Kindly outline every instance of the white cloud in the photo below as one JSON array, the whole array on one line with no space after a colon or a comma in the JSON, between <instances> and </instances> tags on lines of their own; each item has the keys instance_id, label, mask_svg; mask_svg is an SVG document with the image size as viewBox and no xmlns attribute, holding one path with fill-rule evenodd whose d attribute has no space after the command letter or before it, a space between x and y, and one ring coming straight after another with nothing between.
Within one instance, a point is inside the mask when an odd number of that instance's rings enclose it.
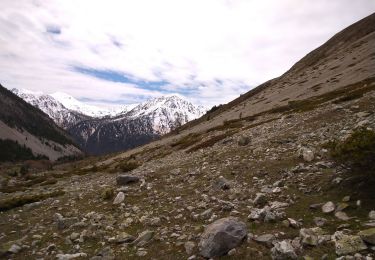
<instances>
[{"instance_id":1,"label":"white cloud","mask_svg":"<svg viewBox=\"0 0 375 260\"><path fill-rule=\"evenodd\" d=\"M72 65L104 70L113 70L144 80L170 82L163 89L179 92L196 102L209 105L227 102L254 86L283 73L303 56L326 41L335 33L356 21L375 11L375 2L371 0L335 0L331 1L319 0L256 1L250 0L227 1L223 0L139 0L135 1L129 0L56 0L52 1L32 0L1 0L0 6L0 81L4 86L39 90L49 93L61 90L78 98L94 99L99 103L112 100L131 103L140 99L160 95L162 89L150 90L134 84L107 81L72 71Z\"/></svg>"}]
</instances>

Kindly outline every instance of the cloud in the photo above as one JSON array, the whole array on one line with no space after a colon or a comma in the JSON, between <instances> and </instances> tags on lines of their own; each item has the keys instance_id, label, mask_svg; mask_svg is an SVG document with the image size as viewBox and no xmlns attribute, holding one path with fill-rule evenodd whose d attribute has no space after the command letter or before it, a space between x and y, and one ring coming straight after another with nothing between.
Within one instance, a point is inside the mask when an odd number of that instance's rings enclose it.
<instances>
[{"instance_id":1,"label":"cloud","mask_svg":"<svg viewBox=\"0 0 375 260\"><path fill-rule=\"evenodd\" d=\"M106 0L53 0L49 1L35 0L1 0L0 9L0 82L8 88L23 88L51 93L57 91L65 92L87 102L104 104L121 103L132 103L167 93L178 93L197 103L209 106L227 102L263 82L280 75L310 51L322 44L340 30L375 11L375 2L371 0L335 0L331 1L319 0L254 1L248 0L161 0L157 1L145 0Z\"/></svg>"}]
</instances>

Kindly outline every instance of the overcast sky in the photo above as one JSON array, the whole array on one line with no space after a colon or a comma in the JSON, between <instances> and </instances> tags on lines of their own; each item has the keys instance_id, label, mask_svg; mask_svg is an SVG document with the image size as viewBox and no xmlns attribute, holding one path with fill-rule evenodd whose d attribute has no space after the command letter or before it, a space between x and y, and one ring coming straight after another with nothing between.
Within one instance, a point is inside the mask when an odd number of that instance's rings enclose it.
<instances>
[{"instance_id":1,"label":"overcast sky","mask_svg":"<svg viewBox=\"0 0 375 260\"><path fill-rule=\"evenodd\" d=\"M64 92L89 103L102 105L134 103L165 94L178 93L195 103L209 106L227 102L265 81L280 75L310 51L321 45L337 32L375 11L375 0L276 0L272 1L238 0L50 0L0 0L0 83L7 88L22 88L49 93L59 91Z\"/></svg>"}]
</instances>

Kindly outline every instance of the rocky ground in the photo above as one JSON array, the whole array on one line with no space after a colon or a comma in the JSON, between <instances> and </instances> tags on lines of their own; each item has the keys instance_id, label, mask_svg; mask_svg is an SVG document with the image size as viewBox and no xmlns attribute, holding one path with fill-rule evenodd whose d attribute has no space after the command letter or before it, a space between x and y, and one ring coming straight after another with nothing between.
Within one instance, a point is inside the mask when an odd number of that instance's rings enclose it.
<instances>
[{"instance_id":1,"label":"rocky ground","mask_svg":"<svg viewBox=\"0 0 375 260\"><path fill-rule=\"evenodd\" d=\"M290 111L282 113L266 113L255 118L249 118L202 133L183 137L176 136L171 143L160 146L147 146L136 152L129 152L112 160L102 157L56 166L52 170L36 173L28 180L15 174L9 174L9 169L3 169L1 185L0 242L4 259L130 259L134 258L153 259L192 259L215 258L219 254L224 259L349 259L373 259L375 248L375 201L373 184L364 177L332 161L325 146L328 141L336 139L345 140L356 128L363 127L375 130L375 91L371 90L360 97L338 102L329 101L304 111Z\"/></svg>"}]
</instances>

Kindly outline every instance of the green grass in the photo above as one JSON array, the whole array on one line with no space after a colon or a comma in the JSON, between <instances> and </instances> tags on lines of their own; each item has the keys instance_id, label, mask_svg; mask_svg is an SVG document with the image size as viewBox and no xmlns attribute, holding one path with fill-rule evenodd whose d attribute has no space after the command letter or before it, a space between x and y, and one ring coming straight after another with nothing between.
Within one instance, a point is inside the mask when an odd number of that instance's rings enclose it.
<instances>
[{"instance_id":1,"label":"green grass","mask_svg":"<svg viewBox=\"0 0 375 260\"><path fill-rule=\"evenodd\" d=\"M8 198L2 199L0 199L0 211L5 211L31 203L40 201L49 198L59 196L64 194L64 191L60 190L51 192L47 193L29 194L24 195L20 195Z\"/></svg>"}]
</instances>

